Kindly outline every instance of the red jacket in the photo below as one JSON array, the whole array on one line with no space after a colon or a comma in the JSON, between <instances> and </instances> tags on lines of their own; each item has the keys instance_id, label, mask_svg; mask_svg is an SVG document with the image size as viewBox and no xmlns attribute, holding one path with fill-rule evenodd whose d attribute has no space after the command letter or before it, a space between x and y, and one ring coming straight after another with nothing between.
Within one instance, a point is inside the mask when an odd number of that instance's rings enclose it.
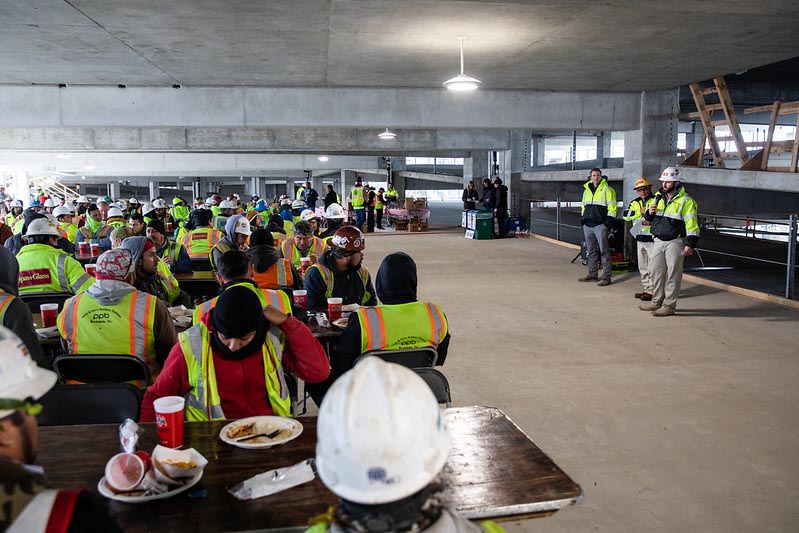
<instances>
[{"instance_id":1,"label":"red jacket","mask_svg":"<svg viewBox=\"0 0 799 533\"><path fill-rule=\"evenodd\" d=\"M222 408L227 418L236 419L252 416L273 414L267 395L260 347L253 355L238 361L226 360L213 351L215 373ZM286 339L282 362L284 372L291 373L306 382L317 383L325 380L329 376L330 368L327 356L323 347L304 324L291 315L280 327ZM180 343L175 343L156 381L147 390L142 401L140 421L151 422L155 419L153 400L165 396L185 396L190 390L187 365ZM210 329L212 313L208 313L203 320Z\"/></svg>"}]
</instances>

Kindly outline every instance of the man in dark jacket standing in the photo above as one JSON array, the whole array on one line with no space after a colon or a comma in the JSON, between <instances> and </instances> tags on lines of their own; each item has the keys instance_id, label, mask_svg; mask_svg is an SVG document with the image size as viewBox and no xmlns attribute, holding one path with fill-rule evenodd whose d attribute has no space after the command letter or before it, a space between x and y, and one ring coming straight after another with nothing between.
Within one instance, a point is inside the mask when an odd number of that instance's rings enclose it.
<instances>
[{"instance_id":1,"label":"man in dark jacket standing","mask_svg":"<svg viewBox=\"0 0 799 533\"><path fill-rule=\"evenodd\" d=\"M597 282L598 287L610 285L612 268L610 254L608 233L616 216L617 208L616 194L614 190L603 177L600 169L594 167L591 171L589 181L584 184L584 189L581 210L581 221L583 228L587 251L588 266L589 270L587 276L579 278L579 282ZM600 255L602 263L602 272L599 276L599 265Z\"/></svg>"},{"instance_id":2,"label":"man in dark jacket standing","mask_svg":"<svg viewBox=\"0 0 799 533\"><path fill-rule=\"evenodd\" d=\"M502 180L497 176L494 180L493 183L495 190L495 206L494 211L498 227L498 238L504 238L507 236L508 200L508 187L502 184Z\"/></svg>"}]
</instances>

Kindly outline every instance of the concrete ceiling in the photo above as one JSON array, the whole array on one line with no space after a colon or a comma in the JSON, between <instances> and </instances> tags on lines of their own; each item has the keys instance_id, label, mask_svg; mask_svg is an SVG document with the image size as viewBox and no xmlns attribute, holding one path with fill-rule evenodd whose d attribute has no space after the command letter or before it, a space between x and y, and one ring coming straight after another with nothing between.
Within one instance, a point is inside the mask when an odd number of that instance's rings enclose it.
<instances>
[{"instance_id":1,"label":"concrete ceiling","mask_svg":"<svg viewBox=\"0 0 799 533\"><path fill-rule=\"evenodd\" d=\"M212 86L399 87L434 88L458 72L457 36L466 36L466 72L482 80L486 89L608 91L634 91L669 88L757 67L799 55L799 2L792 0L735 1L731 0L603 0L511 1L325 0L5 0L0 3L0 84L66 84L150 86Z\"/></svg>"}]
</instances>

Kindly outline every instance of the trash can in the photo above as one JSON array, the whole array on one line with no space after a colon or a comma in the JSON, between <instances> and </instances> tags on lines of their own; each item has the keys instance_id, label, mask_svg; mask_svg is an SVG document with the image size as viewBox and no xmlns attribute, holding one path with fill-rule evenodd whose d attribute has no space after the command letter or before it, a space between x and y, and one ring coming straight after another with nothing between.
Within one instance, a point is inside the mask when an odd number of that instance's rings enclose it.
<instances>
[{"instance_id":1,"label":"trash can","mask_svg":"<svg viewBox=\"0 0 799 533\"><path fill-rule=\"evenodd\" d=\"M467 212L467 223L466 238L482 240L491 239L493 234L493 213L489 211L471 210Z\"/></svg>"}]
</instances>

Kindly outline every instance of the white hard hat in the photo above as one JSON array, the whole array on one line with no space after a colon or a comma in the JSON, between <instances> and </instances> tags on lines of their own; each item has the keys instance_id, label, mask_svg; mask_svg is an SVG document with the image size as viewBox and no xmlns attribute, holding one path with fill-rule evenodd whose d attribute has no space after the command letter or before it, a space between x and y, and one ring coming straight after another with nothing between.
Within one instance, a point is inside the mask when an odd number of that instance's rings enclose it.
<instances>
[{"instance_id":1,"label":"white hard hat","mask_svg":"<svg viewBox=\"0 0 799 533\"><path fill-rule=\"evenodd\" d=\"M141 211L143 215L155 210L154 206L150 203L149 202L144 204Z\"/></svg>"},{"instance_id":2,"label":"white hard hat","mask_svg":"<svg viewBox=\"0 0 799 533\"><path fill-rule=\"evenodd\" d=\"M119 208L115 207L111 207L108 211L107 216L109 218L118 217L122 217L124 216L122 212Z\"/></svg>"},{"instance_id":3,"label":"white hard hat","mask_svg":"<svg viewBox=\"0 0 799 533\"><path fill-rule=\"evenodd\" d=\"M228 200L222 200L224 201L220 202L219 207L221 209L236 209L237 207L236 203L232 201Z\"/></svg>"},{"instance_id":4,"label":"white hard hat","mask_svg":"<svg viewBox=\"0 0 799 533\"><path fill-rule=\"evenodd\" d=\"M32 221L28 226L25 236L49 235L59 237L61 237L55 225L47 218L40 218Z\"/></svg>"},{"instance_id":5,"label":"white hard hat","mask_svg":"<svg viewBox=\"0 0 799 533\"><path fill-rule=\"evenodd\" d=\"M84 203L91 203L88 197L84 195L80 195L75 202L79 204Z\"/></svg>"},{"instance_id":6,"label":"white hard hat","mask_svg":"<svg viewBox=\"0 0 799 533\"><path fill-rule=\"evenodd\" d=\"M17 199L18 200L14 200L11 204L11 207L24 207L23 204L23 202L21 200Z\"/></svg>"},{"instance_id":7,"label":"white hard hat","mask_svg":"<svg viewBox=\"0 0 799 533\"><path fill-rule=\"evenodd\" d=\"M680 177L681 173L679 169L673 166L669 166L663 171L658 181L665 182L681 181Z\"/></svg>"},{"instance_id":8,"label":"white hard hat","mask_svg":"<svg viewBox=\"0 0 799 533\"><path fill-rule=\"evenodd\" d=\"M29 398L37 400L53 387L58 377L54 372L38 367L31 357L24 343L10 330L0 325L0 399L7 400L25 400ZM0 413L0 419L13 413L14 409L2 409Z\"/></svg>"},{"instance_id":9,"label":"white hard hat","mask_svg":"<svg viewBox=\"0 0 799 533\"><path fill-rule=\"evenodd\" d=\"M54 201L52 199L48 198L44 203L44 207L48 208L51 207L55 207L56 205Z\"/></svg>"},{"instance_id":10,"label":"white hard hat","mask_svg":"<svg viewBox=\"0 0 799 533\"><path fill-rule=\"evenodd\" d=\"M129 200L129 204L139 204L139 201L135 198L130 198Z\"/></svg>"},{"instance_id":11,"label":"white hard hat","mask_svg":"<svg viewBox=\"0 0 799 533\"><path fill-rule=\"evenodd\" d=\"M292 203L292 209L303 209L307 208L307 204L304 201L300 200L294 200Z\"/></svg>"},{"instance_id":12,"label":"white hard hat","mask_svg":"<svg viewBox=\"0 0 799 533\"><path fill-rule=\"evenodd\" d=\"M450 443L443 415L431 390L419 376L409 369L372 356L367 358L335 381L323 400L318 416L316 462L320 479L333 493L348 501L369 505L393 502L414 494L426 486L439 474L447 459Z\"/></svg>"},{"instance_id":13,"label":"white hard hat","mask_svg":"<svg viewBox=\"0 0 799 533\"><path fill-rule=\"evenodd\" d=\"M242 234L247 236L251 235L251 228L250 223L245 216L241 215L240 214L240 218L236 220L234 228L234 233Z\"/></svg>"},{"instance_id":14,"label":"white hard hat","mask_svg":"<svg viewBox=\"0 0 799 533\"><path fill-rule=\"evenodd\" d=\"M292 203L290 199L288 198L284 198L280 200L280 205L292 205Z\"/></svg>"},{"instance_id":15,"label":"white hard hat","mask_svg":"<svg viewBox=\"0 0 799 533\"><path fill-rule=\"evenodd\" d=\"M345 219L345 214L342 206L337 203L331 203L327 208L325 214L325 218L330 219Z\"/></svg>"},{"instance_id":16,"label":"white hard hat","mask_svg":"<svg viewBox=\"0 0 799 533\"><path fill-rule=\"evenodd\" d=\"M304 221L308 221L316 219L316 216L314 212L310 209L304 209L300 214L300 219Z\"/></svg>"},{"instance_id":17,"label":"white hard hat","mask_svg":"<svg viewBox=\"0 0 799 533\"><path fill-rule=\"evenodd\" d=\"M157 199L152 202L152 206L156 209L162 209L167 208L166 202L161 199Z\"/></svg>"},{"instance_id":18,"label":"white hard hat","mask_svg":"<svg viewBox=\"0 0 799 533\"><path fill-rule=\"evenodd\" d=\"M206 206L210 206L213 205L213 198L211 197L207 197L209 198L206 198L204 203L205 203Z\"/></svg>"},{"instance_id":19,"label":"white hard hat","mask_svg":"<svg viewBox=\"0 0 799 533\"><path fill-rule=\"evenodd\" d=\"M58 206L54 209L53 214L55 217L59 217L65 215L72 215L72 211L68 208L64 206Z\"/></svg>"}]
</instances>

